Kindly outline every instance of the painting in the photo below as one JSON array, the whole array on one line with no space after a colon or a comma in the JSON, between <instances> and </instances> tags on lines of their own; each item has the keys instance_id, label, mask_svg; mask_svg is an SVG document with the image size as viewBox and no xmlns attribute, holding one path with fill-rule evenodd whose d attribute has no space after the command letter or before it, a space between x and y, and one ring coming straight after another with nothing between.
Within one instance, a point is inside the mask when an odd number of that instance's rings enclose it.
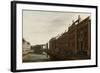
<instances>
[{"instance_id":1,"label":"painting","mask_svg":"<svg viewBox=\"0 0 100 73\"><path fill-rule=\"evenodd\" d=\"M12 1L11 3L12 7L11 10L12 15L11 17L12 21L11 25L12 27L11 31L12 35L12 39L11 44L12 42L11 57L11 71L15 72L24 71L32 71L45 70L62 69L73 68L92 67L96 67L97 65L97 6L79 5L64 4L48 3L34 2L16 1Z\"/></svg>"},{"instance_id":2,"label":"painting","mask_svg":"<svg viewBox=\"0 0 100 73\"><path fill-rule=\"evenodd\" d=\"M71 60L90 59L91 53L91 43L90 38L91 38L90 34L91 32L90 28L91 24L91 17L90 13L85 13L63 12L39 11L23 10L23 37L22 41L23 49L22 47L23 53L22 51L23 57L23 62L30 62L35 61L39 62L44 61L52 61Z\"/></svg>"}]
</instances>

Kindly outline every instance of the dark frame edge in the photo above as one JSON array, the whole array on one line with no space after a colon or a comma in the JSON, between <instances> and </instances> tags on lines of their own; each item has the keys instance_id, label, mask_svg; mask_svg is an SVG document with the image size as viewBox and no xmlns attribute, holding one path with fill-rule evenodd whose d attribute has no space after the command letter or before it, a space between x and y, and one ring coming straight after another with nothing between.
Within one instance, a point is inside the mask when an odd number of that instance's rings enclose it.
<instances>
[{"instance_id":1,"label":"dark frame edge","mask_svg":"<svg viewBox=\"0 0 100 73\"><path fill-rule=\"evenodd\" d=\"M96 67L98 67L98 6L94 7L96 8Z\"/></svg>"},{"instance_id":2,"label":"dark frame edge","mask_svg":"<svg viewBox=\"0 0 100 73\"><path fill-rule=\"evenodd\" d=\"M14 72L16 71L16 2L12 1L11 2L11 71Z\"/></svg>"},{"instance_id":3,"label":"dark frame edge","mask_svg":"<svg viewBox=\"0 0 100 73\"><path fill-rule=\"evenodd\" d=\"M35 69L28 69L20 70L16 70L16 72L23 72L36 71L44 71L51 70L55 70L68 69L75 69L86 68L90 68L97 67L97 65L88 65L86 66L80 66L68 67L60 67L48 68Z\"/></svg>"},{"instance_id":4,"label":"dark frame edge","mask_svg":"<svg viewBox=\"0 0 100 73\"><path fill-rule=\"evenodd\" d=\"M91 8L95 8L97 6L91 5L85 5L73 4L68 4L58 3L54 3L44 2L40 2L28 1L12 1L20 4L33 4L40 5L44 5L57 6L67 6L71 7L69 6L74 7L83 7L88 8L86 7Z\"/></svg>"}]
</instances>

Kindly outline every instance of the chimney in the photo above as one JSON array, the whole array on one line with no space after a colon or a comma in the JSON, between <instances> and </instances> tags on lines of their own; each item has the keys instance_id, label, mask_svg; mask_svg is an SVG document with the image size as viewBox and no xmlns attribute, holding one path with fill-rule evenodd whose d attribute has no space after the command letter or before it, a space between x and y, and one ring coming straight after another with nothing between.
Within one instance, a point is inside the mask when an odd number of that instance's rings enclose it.
<instances>
[{"instance_id":1,"label":"chimney","mask_svg":"<svg viewBox=\"0 0 100 73\"><path fill-rule=\"evenodd\" d=\"M75 24L73 19L72 21L72 25L74 25Z\"/></svg>"},{"instance_id":2,"label":"chimney","mask_svg":"<svg viewBox=\"0 0 100 73\"><path fill-rule=\"evenodd\" d=\"M79 23L81 19L79 14L78 16L78 23Z\"/></svg>"}]
</instances>

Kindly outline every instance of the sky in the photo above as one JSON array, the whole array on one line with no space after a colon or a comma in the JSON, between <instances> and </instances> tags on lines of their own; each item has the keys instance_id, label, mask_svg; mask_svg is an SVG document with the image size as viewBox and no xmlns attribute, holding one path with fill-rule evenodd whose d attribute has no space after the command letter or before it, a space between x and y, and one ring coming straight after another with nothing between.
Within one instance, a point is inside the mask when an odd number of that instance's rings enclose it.
<instances>
[{"instance_id":1,"label":"sky","mask_svg":"<svg viewBox=\"0 0 100 73\"><path fill-rule=\"evenodd\" d=\"M26 41L30 42L31 45L41 44L45 44L46 43L53 37L60 35L66 31L68 31L68 27L71 26L72 22L73 19L74 21L78 19L78 15L80 15L81 19L82 20L91 15L89 14L91 13L80 13L76 12L78 13L68 12L62 12L46 11L37 11L27 10L23 10L23 37Z\"/></svg>"}]
</instances>

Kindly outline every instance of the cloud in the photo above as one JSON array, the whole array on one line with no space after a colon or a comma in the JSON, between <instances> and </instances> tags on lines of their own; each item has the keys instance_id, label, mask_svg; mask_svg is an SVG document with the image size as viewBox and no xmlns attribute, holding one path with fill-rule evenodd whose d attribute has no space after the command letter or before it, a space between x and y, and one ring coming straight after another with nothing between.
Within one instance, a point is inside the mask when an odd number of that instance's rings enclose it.
<instances>
[{"instance_id":1,"label":"cloud","mask_svg":"<svg viewBox=\"0 0 100 73\"><path fill-rule=\"evenodd\" d=\"M71 25L73 18L74 20L77 19L77 16L80 15L85 18L85 17L89 15L90 14L80 13L73 13L69 12L71 13L65 12L57 12L41 11L23 11L23 37L27 40L32 44L46 43L49 39L59 34L60 34L66 30L67 30L67 29L69 26L70 23Z\"/></svg>"}]
</instances>

